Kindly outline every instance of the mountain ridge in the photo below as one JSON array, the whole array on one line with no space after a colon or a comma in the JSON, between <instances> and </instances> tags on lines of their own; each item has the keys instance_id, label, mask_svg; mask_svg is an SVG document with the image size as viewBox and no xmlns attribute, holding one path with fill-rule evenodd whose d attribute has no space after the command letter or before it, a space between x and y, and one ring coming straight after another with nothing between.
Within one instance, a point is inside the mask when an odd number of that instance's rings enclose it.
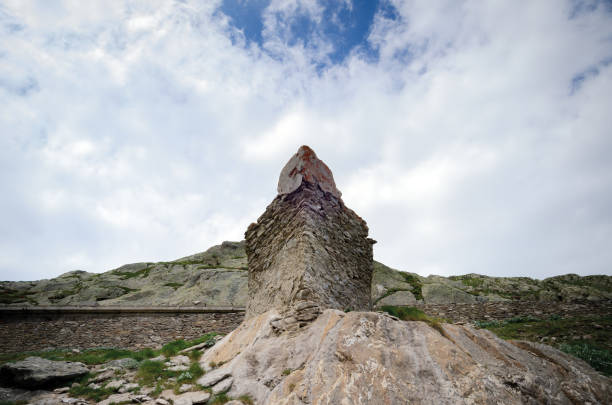
<instances>
[{"instance_id":1,"label":"mountain ridge","mask_svg":"<svg viewBox=\"0 0 612 405\"><path fill-rule=\"evenodd\" d=\"M103 273L91 273L81 270L69 271L55 278L32 281L0 281L0 305L17 306L63 306L67 305L90 306L221 306L244 307L247 296L247 258L243 241L235 242L227 241L201 252L167 262L144 262L127 264ZM604 275L581 276L573 274L560 275L540 280L523 277L492 277L473 273L447 277L432 275L427 277L394 269L375 261L371 295L374 306L391 305L413 305L419 303L471 303L493 301L527 300L542 301L605 300L612 299L612 277Z\"/></svg>"}]
</instances>

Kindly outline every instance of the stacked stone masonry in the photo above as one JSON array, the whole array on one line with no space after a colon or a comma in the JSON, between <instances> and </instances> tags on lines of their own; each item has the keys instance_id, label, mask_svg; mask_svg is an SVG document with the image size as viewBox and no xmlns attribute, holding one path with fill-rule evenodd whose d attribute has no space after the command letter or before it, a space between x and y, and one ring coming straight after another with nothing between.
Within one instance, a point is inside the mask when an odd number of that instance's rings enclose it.
<instances>
[{"instance_id":1,"label":"stacked stone masonry","mask_svg":"<svg viewBox=\"0 0 612 405\"><path fill-rule=\"evenodd\" d=\"M0 319L0 353L6 353L37 350L48 348L72 348L115 347L138 349L147 347L156 348L170 341L182 338L191 339L212 331L227 333L235 329L243 321L244 312L231 313L161 314L104 316L100 315L92 316L84 315L33 317L23 318L11 316ZM542 318L552 315L564 317L612 316L612 301L581 301L566 303L521 302L515 301L468 304L432 304L418 306L429 315L444 318L452 322L469 322L479 320L506 319L518 316L530 316Z\"/></svg>"},{"instance_id":2,"label":"stacked stone masonry","mask_svg":"<svg viewBox=\"0 0 612 405\"><path fill-rule=\"evenodd\" d=\"M365 222L333 194L322 190L318 185L303 181L299 187L291 193L277 196L256 223L251 225L246 232L246 246L249 268L247 318L263 313L273 308L284 309L300 301L314 302L324 308L334 308L344 310L367 310L371 309L370 290L373 267L372 240L368 238L368 228Z\"/></svg>"},{"instance_id":3,"label":"stacked stone masonry","mask_svg":"<svg viewBox=\"0 0 612 405\"><path fill-rule=\"evenodd\" d=\"M12 316L0 318L0 353L4 353L42 350L48 348L76 348L80 349L100 347L113 347L133 349L150 348L157 348L170 341L180 339L194 339L208 332L228 333L237 327L245 316L243 312L230 313L150 314L108 315L92 314L37 316Z\"/></svg>"}]
</instances>

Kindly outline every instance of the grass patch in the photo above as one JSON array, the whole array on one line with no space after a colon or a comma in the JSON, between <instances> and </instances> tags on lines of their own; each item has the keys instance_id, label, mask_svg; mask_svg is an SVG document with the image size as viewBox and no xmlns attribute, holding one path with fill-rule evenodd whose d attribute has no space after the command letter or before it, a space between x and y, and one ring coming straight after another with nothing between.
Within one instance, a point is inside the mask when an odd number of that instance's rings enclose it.
<instances>
[{"instance_id":1,"label":"grass patch","mask_svg":"<svg viewBox=\"0 0 612 405\"><path fill-rule=\"evenodd\" d=\"M449 337L446 333L441 324L441 320L427 316L423 311L419 309L414 307L388 306L382 306L381 310L402 320L407 321L421 321L427 323L431 327L437 331L443 336L448 339Z\"/></svg>"},{"instance_id":2,"label":"grass patch","mask_svg":"<svg viewBox=\"0 0 612 405\"><path fill-rule=\"evenodd\" d=\"M246 405L254 405L254 401L250 395L242 395L237 398L237 399Z\"/></svg>"},{"instance_id":3,"label":"grass patch","mask_svg":"<svg viewBox=\"0 0 612 405\"><path fill-rule=\"evenodd\" d=\"M75 353L70 350L63 350L59 349L50 351L39 351L16 353L0 354L0 364L22 360L31 356L41 357L49 360L81 362L90 365L102 364L112 360L124 358L131 358L140 361L156 356L156 352L151 349L145 349L138 351L131 351L126 349L104 348L99 349L86 349L79 353Z\"/></svg>"},{"instance_id":4,"label":"grass patch","mask_svg":"<svg viewBox=\"0 0 612 405\"><path fill-rule=\"evenodd\" d=\"M143 278L145 278L149 276L151 270L152 270L151 266L134 272L124 272L116 270L112 272L114 275L118 275L122 280L125 280L138 277Z\"/></svg>"},{"instance_id":5,"label":"grass patch","mask_svg":"<svg viewBox=\"0 0 612 405\"><path fill-rule=\"evenodd\" d=\"M504 320L490 320L473 322L478 327L490 330L502 339L523 340L547 343L584 360L597 370L608 376L612 375L612 340L611 336L612 326L612 317L584 317L562 318L557 315L552 315L545 319L540 319L528 316L515 317Z\"/></svg>"},{"instance_id":6,"label":"grass patch","mask_svg":"<svg viewBox=\"0 0 612 405\"><path fill-rule=\"evenodd\" d=\"M0 287L0 304L12 304L16 303L29 302L35 305L39 304L33 299L29 296L37 293L33 292L16 290L4 287Z\"/></svg>"},{"instance_id":7,"label":"grass patch","mask_svg":"<svg viewBox=\"0 0 612 405\"><path fill-rule=\"evenodd\" d=\"M170 282L171 283L167 283L163 285L166 286L174 288L176 290L178 288L183 286L183 284L182 283L178 283Z\"/></svg>"},{"instance_id":8,"label":"grass patch","mask_svg":"<svg viewBox=\"0 0 612 405\"><path fill-rule=\"evenodd\" d=\"M232 399L225 394L219 394L215 396L210 403L212 405L217 405L224 404L230 401Z\"/></svg>"},{"instance_id":9,"label":"grass patch","mask_svg":"<svg viewBox=\"0 0 612 405\"><path fill-rule=\"evenodd\" d=\"M174 356L180 351L184 349L201 343L208 342L212 342L217 333L211 332L200 337L192 340L186 341L181 339L169 343L163 346L161 350L161 353L168 357Z\"/></svg>"},{"instance_id":10,"label":"grass patch","mask_svg":"<svg viewBox=\"0 0 612 405\"><path fill-rule=\"evenodd\" d=\"M141 363L137 373L137 377L140 383L144 385L151 385L162 375L166 376L166 374L170 373L173 375L167 375L167 377L174 377L177 373L165 370L164 369L165 367L164 362L160 361L150 360L146 360Z\"/></svg>"},{"instance_id":11,"label":"grass patch","mask_svg":"<svg viewBox=\"0 0 612 405\"><path fill-rule=\"evenodd\" d=\"M422 289L422 283L420 279L416 276L408 273L400 272L404 279L404 281L411 285L413 287L412 291L411 291L417 300L423 300Z\"/></svg>"},{"instance_id":12,"label":"grass patch","mask_svg":"<svg viewBox=\"0 0 612 405\"><path fill-rule=\"evenodd\" d=\"M85 381L85 383L70 388L69 392L71 396L76 397L80 397L90 399L96 402L102 401L115 392L115 390L110 388L103 388L103 387L96 389L87 386Z\"/></svg>"},{"instance_id":13,"label":"grass patch","mask_svg":"<svg viewBox=\"0 0 612 405\"><path fill-rule=\"evenodd\" d=\"M579 358L585 361L589 364L596 370L608 376L612 376L612 351L598 348L586 343L580 343L572 344L564 343L559 346L559 349L564 352Z\"/></svg>"}]
</instances>

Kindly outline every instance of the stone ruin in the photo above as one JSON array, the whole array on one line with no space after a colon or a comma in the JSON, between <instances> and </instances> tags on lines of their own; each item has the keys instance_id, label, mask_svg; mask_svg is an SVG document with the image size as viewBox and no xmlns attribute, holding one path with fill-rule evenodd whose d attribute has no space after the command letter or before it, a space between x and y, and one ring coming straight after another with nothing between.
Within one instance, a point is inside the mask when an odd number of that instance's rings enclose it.
<instances>
[{"instance_id":1,"label":"stone ruin","mask_svg":"<svg viewBox=\"0 0 612 405\"><path fill-rule=\"evenodd\" d=\"M302 308L311 307L366 311L371 310L371 284L373 268L373 240L368 237L368 228L365 221L344 205L330 170L308 146L302 146L283 168L278 183L278 194L257 221L249 226L245 234L249 273L248 280L248 300L246 310L247 319L274 309Z\"/></svg>"}]
</instances>

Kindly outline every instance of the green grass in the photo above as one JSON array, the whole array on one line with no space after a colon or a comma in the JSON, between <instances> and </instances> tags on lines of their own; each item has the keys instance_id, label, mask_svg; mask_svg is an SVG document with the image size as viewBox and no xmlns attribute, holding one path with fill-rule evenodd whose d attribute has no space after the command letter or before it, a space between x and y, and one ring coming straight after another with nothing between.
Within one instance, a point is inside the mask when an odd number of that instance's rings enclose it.
<instances>
[{"instance_id":1,"label":"green grass","mask_svg":"<svg viewBox=\"0 0 612 405\"><path fill-rule=\"evenodd\" d=\"M441 324L441 320L427 316L423 311L419 309L414 307L392 306L382 306L380 309L385 312L398 318L405 321L421 321L427 323L431 327L439 332L444 337L448 338L448 336L444 330Z\"/></svg>"},{"instance_id":2,"label":"green grass","mask_svg":"<svg viewBox=\"0 0 612 405\"><path fill-rule=\"evenodd\" d=\"M254 405L254 401L250 395L242 395L237 398L237 399L246 405Z\"/></svg>"},{"instance_id":3,"label":"green grass","mask_svg":"<svg viewBox=\"0 0 612 405\"><path fill-rule=\"evenodd\" d=\"M175 355L180 351L184 349L207 341L211 341L218 333L212 332L192 340L186 341L181 339L169 343L163 346L161 350L161 353L168 357Z\"/></svg>"},{"instance_id":4,"label":"green grass","mask_svg":"<svg viewBox=\"0 0 612 405\"><path fill-rule=\"evenodd\" d=\"M210 403L212 405L219 405L224 404L230 401L232 399L225 394L219 394L214 397Z\"/></svg>"},{"instance_id":5,"label":"green grass","mask_svg":"<svg viewBox=\"0 0 612 405\"><path fill-rule=\"evenodd\" d=\"M419 300L423 300L422 289L422 282L417 276L402 272L400 273L403 277L405 282L409 284L413 287L412 292L416 299Z\"/></svg>"},{"instance_id":6,"label":"green grass","mask_svg":"<svg viewBox=\"0 0 612 405\"><path fill-rule=\"evenodd\" d=\"M473 322L477 327L489 329L502 339L523 340L547 343L584 360L597 370L608 376L612 375L612 341L611 337L612 325L612 317L608 316L602 317L584 317L562 318L557 315L552 315L547 318L541 319L528 316L511 318L504 320L490 320Z\"/></svg>"},{"instance_id":7,"label":"green grass","mask_svg":"<svg viewBox=\"0 0 612 405\"><path fill-rule=\"evenodd\" d=\"M608 376L612 376L612 351L598 348L586 343L578 343L572 344L564 343L559 346L559 349L564 352L579 358L587 362L595 369Z\"/></svg>"},{"instance_id":8,"label":"green grass","mask_svg":"<svg viewBox=\"0 0 612 405\"><path fill-rule=\"evenodd\" d=\"M30 356L35 356L44 358L49 360L82 362L89 365L93 365L105 363L109 361L124 358L131 358L140 361L156 356L156 351L149 349L145 349L138 351L132 351L125 349L105 348L99 349L88 349L84 350L79 353L75 353L69 350L35 351L18 353L0 354L0 364L22 360Z\"/></svg>"},{"instance_id":9,"label":"green grass","mask_svg":"<svg viewBox=\"0 0 612 405\"><path fill-rule=\"evenodd\" d=\"M114 275L118 275L122 280L125 280L138 277L143 278L144 278L148 277L150 272L152 268L150 267L146 267L148 268L143 269L133 272L124 272L116 270L112 272Z\"/></svg>"},{"instance_id":10,"label":"green grass","mask_svg":"<svg viewBox=\"0 0 612 405\"><path fill-rule=\"evenodd\" d=\"M39 303L29 296L36 294L36 292L22 291L11 289L4 287L0 287L0 304L11 304L25 302L29 302L35 305Z\"/></svg>"},{"instance_id":11,"label":"green grass","mask_svg":"<svg viewBox=\"0 0 612 405\"><path fill-rule=\"evenodd\" d=\"M178 288L183 286L185 284L179 283L172 282L168 283L165 283L164 286L166 286L174 288L176 290Z\"/></svg>"},{"instance_id":12,"label":"green grass","mask_svg":"<svg viewBox=\"0 0 612 405\"><path fill-rule=\"evenodd\" d=\"M146 360L141 363L137 373L137 378L140 383L144 385L151 385L156 381L158 377L163 376L172 377L176 376L177 372L168 371L164 369L165 367L164 362L160 361L150 360Z\"/></svg>"}]
</instances>

